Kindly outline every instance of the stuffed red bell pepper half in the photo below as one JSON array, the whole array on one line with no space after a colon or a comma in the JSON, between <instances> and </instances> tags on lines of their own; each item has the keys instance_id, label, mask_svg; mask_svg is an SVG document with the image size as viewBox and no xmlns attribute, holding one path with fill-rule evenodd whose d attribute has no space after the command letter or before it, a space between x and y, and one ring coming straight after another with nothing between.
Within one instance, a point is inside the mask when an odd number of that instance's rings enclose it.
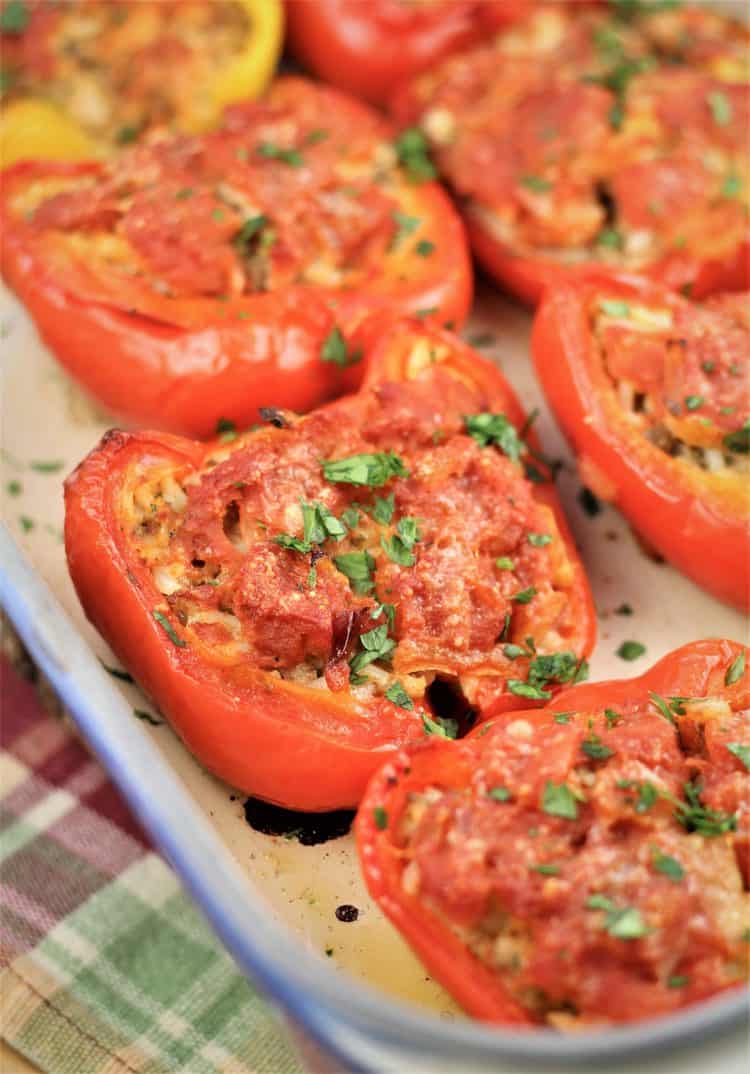
<instances>
[{"instance_id":1,"label":"stuffed red bell pepper half","mask_svg":"<svg viewBox=\"0 0 750 1074\"><path fill-rule=\"evenodd\" d=\"M641 279L594 277L551 290L539 308L533 330L533 352L537 373L556 417L575 450L582 479L599 497L614 502L651 547L713 595L740 608L747 606L750 590L750 395L750 294L722 293L698 304Z\"/></svg>"},{"instance_id":2,"label":"stuffed red bell pepper half","mask_svg":"<svg viewBox=\"0 0 750 1074\"><path fill-rule=\"evenodd\" d=\"M458 742L431 739L390 759L372 779L355 822L361 862L370 893L434 975L471 1015L497 1023L572 1031L646 1019L674 1012L746 982L750 936L748 769L750 765L749 693L745 649L732 641L695 641L671 653L638 679L573 686L543 709L501 714Z\"/></svg>"},{"instance_id":3,"label":"stuffed red bell pepper half","mask_svg":"<svg viewBox=\"0 0 750 1074\"><path fill-rule=\"evenodd\" d=\"M676 289L690 283L695 295L748 285L750 274L748 207L750 165L747 27L713 8L625 2L594 3L536 4L528 17L480 44L446 59L396 92L392 110L403 125L416 125L429 142L438 168L453 190L464 213L475 253L492 277L528 302L537 302L545 287L592 263L616 270L639 271Z\"/></svg>"},{"instance_id":4,"label":"stuffed red bell pepper half","mask_svg":"<svg viewBox=\"0 0 750 1074\"><path fill-rule=\"evenodd\" d=\"M359 391L300 418L287 411L265 410L266 427L203 444L158 432L110 432L67 481L65 537L70 572L85 612L205 767L244 791L291 808L315 811L354 806L377 765L402 745L429 735L455 735L485 710L525 707L584 675L595 627L589 590L552 485L529 453L539 454L515 397L499 371L438 325L390 320L384 325L363 325L346 346L364 348L368 377Z\"/></svg>"},{"instance_id":5,"label":"stuffed red bell pepper half","mask_svg":"<svg viewBox=\"0 0 750 1074\"><path fill-rule=\"evenodd\" d=\"M151 134L142 143L103 163L22 162L5 171L0 209L3 275L28 308L42 336L62 364L107 409L132 421L205 438L213 433L220 417L245 427L256 421L259 404L305 409L340 391L341 370L351 359L342 349L341 334L367 313L386 307L401 312L435 311L443 320L461 324L471 302L471 271L462 223L439 185L425 180L423 154L399 151L392 128L366 106L334 90L297 78L279 79L264 100L230 107L219 129L199 136Z\"/></svg>"}]
</instances>

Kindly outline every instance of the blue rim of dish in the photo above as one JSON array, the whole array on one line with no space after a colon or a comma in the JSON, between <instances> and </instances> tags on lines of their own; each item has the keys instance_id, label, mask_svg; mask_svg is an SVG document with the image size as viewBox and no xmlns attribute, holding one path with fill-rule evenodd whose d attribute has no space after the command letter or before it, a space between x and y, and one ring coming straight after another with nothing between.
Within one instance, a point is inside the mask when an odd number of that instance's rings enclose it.
<instances>
[{"instance_id":1,"label":"blue rim of dish","mask_svg":"<svg viewBox=\"0 0 750 1074\"><path fill-rule=\"evenodd\" d=\"M309 1032L357 1073L374 1074L379 1047L402 1062L408 1055L444 1063L479 1064L476 1071L497 1069L497 1061L509 1060L531 1068L589 1066L601 1060L632 1059L697 1045L741 1029L747 1014L747 990L733 992L676 1014L632 1025L565 1035L545 1029L511 1031L471 1022L444 1021L399 1003L335 970L318 955L305 949L286 928L270 920L267 905L251 886L160 753L132 716L130 709L50 591L18 549L5 528L0 526L0 601L29 650L111 776L241 968Z\"/></svg>"}]
</instances>

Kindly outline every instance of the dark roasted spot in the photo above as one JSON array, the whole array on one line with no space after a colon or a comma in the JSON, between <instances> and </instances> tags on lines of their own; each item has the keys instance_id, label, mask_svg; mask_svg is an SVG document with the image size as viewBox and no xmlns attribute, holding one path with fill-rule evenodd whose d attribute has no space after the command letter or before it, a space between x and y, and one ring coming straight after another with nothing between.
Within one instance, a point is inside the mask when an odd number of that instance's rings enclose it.
<instances>
[{"instance_id":1,"label":"dark roasted spot","mask_svg":"<svg viewBox=\"0 0 750 1074\"><path fill-rule=\"evenodd\" d=\"M342 904L336 908L335 913L336 918L341 922L348 923L356 921L359 915L359 911L356 906L349 904Z\"/></svg>"},{"instance_id":2,"label":"dark roasted spot","mask_svg":"<svg viewBox=\"0 0 750 1074\"><path fill-rule=\"evenodd\" d=\"M456 738L465 737L476 723L476 711L470 706L457 682L453 680L436 676L426 691L426 697L434 717L439 721L447 724L451 722L457 726Z\"/></svg>"},{"instance_id":3,"label":"dark roasted spot","mask_svg":"<svg viewBox=\"0 0 750 1074\"><path fill-rule=\"evenodd\" d=\"M262 407L258 410L263 421L268 423L277 428L283 428L288 427L289 423L283 413L277 409L269 407Z\"/></svg>"},{"instance_id":4,"label":"dark roasted spot","mask_svg":"<svg viewBox=\"0 0 750 1074\"><path fill-rule=\"evenodd\" d=\"M586 487L582 487L578 495L578 499L581 506L588 516L594 517L601 513L602 507L600 502L591 490Z\"/></svg>"},{"instance_id":5,"label":"dark roasted spot","mask_svg":"<svg viewBox=\"0 0 750 1074\"><path fill-rule=\"evenodd\" d=\"M317 813L300 812L286 809L255 798L248 798L244 805L245 819L254 830L264 834L297 839L302 845L309 846L320 844L346 835L349 831L354 818L354 811L345 810Z\"/></svg>"}]
</instances>

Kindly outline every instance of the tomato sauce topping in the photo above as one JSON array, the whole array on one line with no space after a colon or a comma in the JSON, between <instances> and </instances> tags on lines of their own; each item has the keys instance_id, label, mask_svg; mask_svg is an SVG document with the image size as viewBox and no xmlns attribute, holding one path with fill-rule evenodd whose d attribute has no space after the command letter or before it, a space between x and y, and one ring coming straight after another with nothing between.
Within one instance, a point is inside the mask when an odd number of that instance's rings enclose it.
<instances>
[{"instance_id":1,"label":"tomato sauce topping","mask_svg":"<svg viewBox=\"0 0 750 1074\"><path fill-rule=\"evenodd\" d=\"M401 881L404 893L445 924L494 972L533 1020L567 1029L666 1013L740 983L746 975L750 897L747 891L747 804L748 713L720 699L657 699L659 704L629 706L628 711L528 712L503 715L462 745L460 758L431 784L429 755L417 755L398 792L403 809L389 819L403 867Z\"/></svg>"},{"instance_id":2,"label":"tomato sauce topping","mask_svg":"<svg viewBox=\"0 0 750 1074\"><path fill-rule=\"evenodd\" d=\"M240 55L253 30L246 10L235 0L212 0L208 3L191 0L140 0L136 3L113 0L66 0L58 4L47 0L17 0L3 5L2 41L5 97L43 96L57 104L97 138L123 144L134 139L143 130L158 124L198 125L212 115L211 81Z\"/></svg>"},{"instance_id":3,"label":"tomato sauce topping","mask_svg":"<svg viewBox=\"0 0 750 1074\"><path fill-rule=\"evenodd\" d=\"M373 112L301 79L280 79L262 102L245 103L228 108L221 128L202 136L154 134L106 164L96 176L42 179L21 191L14 203L37 235L48 237L69 256L95 268L100 288L108 278L111 291L132 294L134 287L166 298L232 298L304 283L329 288L353 287L382 276L389 262L403 264L405 256L421 266L434 244L422 249L430 221L411 215L418 193L399 163L388 126Z\"/></svg>"},{"instance_id":4,"label":"tomato sauce topping","mask_svg":"<svg viewBox=\"0 0 750 1074\"><path fill-rule=\"evenodd\" d=\"M538 7L526 20L499 33L492 41L452 57L413 82L412 99L403 103L431 142L439 166L472 215L500 241L521 253L539 251L571 263L584 257L637 267L674 251L720 256L735 248L747 232L747 195L750 167L747 139L750 93L747 86L748 38L746 29L716 13L685 8L655 13L625 5L550 4Z\"/></svg>"},{"instance_id":5,"label":"tomato sauce topping","mask_svg":"<svg viewBox=\"0 0 750 1074\"><path fill-rule=\"evenodd\" d=\"M213 444L201 469L184 469L157 459L141 461L130 470L120 499L130 553L146 565L191 642L206 658L240 674L244 664L279 672L282 676L368 697L398 685L411 697L420 698L437 674L459 681L467 700L481 705L483 689L498 692L511 679L522 696L548 697L545 685L574 679L580 670L577 636L580 610L570 598L574 569L554 515L524 476L519 456L525 449L513 426L479 388L466 384L450 370L450 343L406 328L399 342L418 358L428 352L426 368L406 382L386 380L303 418L275 413L271 427ZM556 654L552 664L528 686L524 678L543 653Z\"/></svg>"},{"instance_id":6,"label":"tomato sauce topping","mask_svg":"<svg viewBox=\"0 0 750 1074\"><path fill-rule=\"evenodd\" d=\"M592 322L604 368L617 389L629 416L648 438L663 450L714 470L730 465L742 469L749 449L750 409L747 387L750 376L750 293L720 294L699 304L675 297L668 309L645 301L608 295L605 290L592 301Z\"/></svg>"}]
</instances>

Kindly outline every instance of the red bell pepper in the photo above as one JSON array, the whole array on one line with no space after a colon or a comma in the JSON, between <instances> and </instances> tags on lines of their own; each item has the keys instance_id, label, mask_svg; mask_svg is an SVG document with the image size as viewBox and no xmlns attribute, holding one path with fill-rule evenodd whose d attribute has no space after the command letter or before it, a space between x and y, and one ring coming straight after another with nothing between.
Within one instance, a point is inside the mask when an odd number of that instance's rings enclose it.
<instances>
[{"instance_id":1,"label":"red bell pepper","mask_svg":"<svg viewBox=\"0 0 750 1074\"><path fill-rule=\"evenodd\" d=\"M336 345L336 327L349 332L364 315L383 308L409 313L431 308L444 320L462 324L471 302L471 268L462 224L444 192L433 182L420 182L397 163L391 127L367 107L331 89L294 78L278 80L265 100L228 109L221 129L198 137L156 137L105 163L25 162L5 170L0 208L3 275L27 306L41 333L63 365L105 407L127 420L201 437L211 436L220 417L245 427L256 421L259 405L305 410L338 393L347 359Z\"/></svg>"},{"instance_id":2,"label":"red bell pepper","mask_svg":"<svg viewBox=\"0 0 750 1074\"><path fill-rule=\"evenodd\" d=\"M389 321L364 324L345 344L365 349L366 380L360 390L302 418L279 411L266 412L269 427L204 444L154 432L110 432L66 482L66 549L72 578L86 614L202 763L214 773L250 794L296 809L322 810L355 806L370 775L386 755L426 733L451 734L468 706L480 714L490 703L517 707L574 679L593 643L594 615L586 580L552 486L523 478L522 410L500 372L435 324ZM448 713L434 686L456 700Z\"/></svg>"},{"instance_id":3,"label":"red bell pepper","mask_svg":"<svg viewBox=\"0 0 750 1074\"><path fill-rule=\"evenodd\" d=\"M460 742L432 741L415 745L387 761L371 781L357 813L356 834L362 868L371 895L434 975L470 1014L492 1022L574 1029L644 1019L673 1011L742 984L746 947L748 846L747 771L750 761L747 708L750 699L745 649L731 641L707 640L683 646L636 679L580 685L563 691L544 709L504 714L480 727Z\"/></svg>"},{"instance_id":4,"label":"red bell pepper","mask_svg":"<svg viewBox=\"0 0 750 1074\"><path fill-rule=\"evenodd\" d=\"M747 385L750 356L750 305L747 294L719 296L699 305L639 278L594 276L551 290L537 313L533 331L533 353L537 373L559 423L575 450L582 479L599 496L614 503L653 548L710 593L740 608L747 606L750 584L747 548L750 522L745 461L750 448Z\"/></svg>"},{"instance_id":5,"label":"red bell pepper","mask_svg":"<svg viewBox=\"0 0 750 1074\"><path fill-rule=\"evenodd\" d=\"M286 0L288 40L293 54L315 74L327 82L376 104L385 104L399 81L429 67L444 56L480 39L522 15L529 7L529 0L443 0L438 4L415 4L398 0L380 0L376 5L367 0Z\"/></svg>"},{"instance_id":6,"label":"red bell pepper","mask_svg":"<svg viewBox=\"0 0 750 1074\"><path fill-rule=\"evenodd\" d=\"M431 148L436 166L459 200L475 255L492 278L528 303L537 304L545 290L591 269L638 272L676 290L690 286L694 297L750 285L750 237L747 220L747 130L750 100L740 74L747 48L747 31L729 17L687 6L668 13L581 3L533 8L522 20L394 88L390 108L401 127L417 127Z\"/></svg>"}]
</instances>

